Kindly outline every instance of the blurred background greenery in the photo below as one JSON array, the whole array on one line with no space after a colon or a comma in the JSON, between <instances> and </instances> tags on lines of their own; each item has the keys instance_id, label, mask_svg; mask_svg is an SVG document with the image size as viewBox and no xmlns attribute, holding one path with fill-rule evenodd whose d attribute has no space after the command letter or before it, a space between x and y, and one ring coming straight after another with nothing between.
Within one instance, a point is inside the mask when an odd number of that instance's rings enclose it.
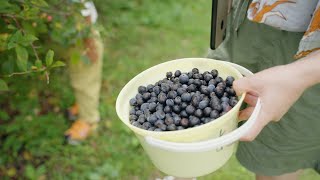
<instances>
[{"instance_id":1,"label":"blurred background greenery","mask_svg":"<svg viewBox=\"0 0 320 180\"><path fill-rule=\"evenodd\" d=\"M99 22L102 26L105 46L102 93L100 109L102 118L98 132L87 141L79 146L72 146L64 144L63 133L70 124L63 115L63 111L73 103L74 99L65 68L54 69L51 73L51 81L48 85L43 81L33 81L34 77L30 76L20 77L13 77L14 84L10 86L11 92L0 94L0 179L113 179L136 180L153 179L165 176L155 168L142 149L132 132L123 125L118 118L115 111L115 101L120 90L130 79L143 70L162 62L173 59L187 57L204 57L209 46L211 1L207 0L188 1L184 0L175 1L167 0L158 1L140 0L94 0L99 13ZM249 172L233 158L223 168L207 176L198 179L202 180L245 180L254 179L253 174ZM310 169L303 173L301 180L313 180L320 179L318 175Z\"/></svg>"}]
</instances>

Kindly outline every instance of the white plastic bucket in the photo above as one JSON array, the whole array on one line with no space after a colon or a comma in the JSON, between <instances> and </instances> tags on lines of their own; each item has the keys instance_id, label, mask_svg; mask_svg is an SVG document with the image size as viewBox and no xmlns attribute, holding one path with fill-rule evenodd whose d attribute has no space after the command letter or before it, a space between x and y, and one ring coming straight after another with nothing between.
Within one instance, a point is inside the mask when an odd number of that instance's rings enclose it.
<instances>
[{"instance_id":1,"label":"white plastic bucket","mask_svg":"<svg viewBox=\"0 0 320 180\"><path fill-rule=\"evenodd\" d=\"M166 72L170 71L174 71L178 69L184 72L190 71L194 67L198 68L201 72L217 69L221 77L225 78L230 75L234 76L237 79L242 77L242 74L246 76L252 74L250 71L238 65L232 63L203 58L187 58L170 61L160 64L148 69L135 77L123 88L118 97L116 104L117 113L120 118L130 129L134 131L144 149L156 167L166 174L178 177L186 178L203 176L213 172L218 169L226 163L232 155L237 146L238 139L242 136L252 127L261 108L259 99L257 105L252 115L246 123L237 129L237 117L239 110L244 98L245 94L239 97L239 103L225 115L207 124L185 130L164 132L157 132L144 130L131 125L129 121L129 101L137 92L138 86L154 83L163 78Z\"/></svg>"}]
</instances>

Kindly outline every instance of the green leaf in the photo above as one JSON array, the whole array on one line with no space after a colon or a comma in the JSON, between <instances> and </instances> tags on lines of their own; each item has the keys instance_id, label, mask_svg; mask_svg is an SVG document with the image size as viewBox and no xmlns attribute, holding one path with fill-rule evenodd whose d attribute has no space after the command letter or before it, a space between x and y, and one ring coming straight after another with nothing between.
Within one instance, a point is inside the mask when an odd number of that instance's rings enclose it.
<instances>
[{"instance_id":1,"label":"green leaf","mask_svg":"<svg viewBox=\"0 0 320 180\"><path fill-rule=\"evenodd\" d=\"M14 13L19 11L19 7L15 4L11 4L7 1L5 1L1 0L0 3L0 13L6 14L7 13Z\"/></svg>"},{"instance_id":2,"label":"green leaf","mask_svg":"<svg viewBox=\"0 0 320 180\"><path fill-rule=\"evenodd\" d=\"M10 24L6 27L9 29L13 30L18 29L16 27L11 24Z\"/></svg>"},{"instance_id":3,"label":"green leaf","mask_svg":"<svg viewBox=\"0 0 320 180\"><path fill-rule=\"evenodd\" d=\"M61 61L55 61L55 63L50 67L60 67L65 66L65 63Z\"/></svg>"},{"instance_id":4,"label":"green leaf","mask_svg":"<svg viewBox=\"0 0 320 180\"><path fill-rule=\"evenodd\" d=\"M43 7L48 7L48 4L43 0L31 0L31 3L38 6Z\"/></svg>"},{"instance_id":5,"label":"green leaf","mask_svg":"<svg viewBox=\"0 0 320 180\"><path fill-rule=\"evenodd\" d=\"M8 91L9 90L7 85L5 81L1 79L0 80L0 91Z\"/></svg>"},{"instance_id":6,"label":"green leaf","mask_svg":"<svg viewBox=\"0 0 320 180\"><path fill-rule=\"evenodd\" d=\"M42 66L42 64L41 60L36 60L35 62L35 66L40 69Z\"/></svg>"},{"instance_id":7,"label":"green leaf","mask_svg":"<svg viewBox=\"0 0 320 180\"><path fill-rule=\"evenodd\" d=\"M17 64L20 70L25 71L27 70L28 54L27 50L23 47L22 46L18 46L14 49L16 50L17 60Z\"/></svg>"},{"instance_id":8,"label":"green leaf","mask_svg":"<svg viewBox=\"0 0 320 180\"><path fill-rule=\"evenodd\" d=\"M46 62L46 66L48 67L52 64L54 55L54 52L51 50L49 50L46 55L46 60L45 58Z\"/></svg>"},{"instance_id":9,"label":"green leaf","mask_svg":"<svg viewBox=\"0 0 320 180\"><path fill-rule=\"evenodd\" d=\"M19 43L23 45L24 46L26 46L31 45L29 44L36 40L38 40L38 38L31 34L26 34L28 35L23 36L20 42L17 43Z\"/></svg>"}]
</instances>

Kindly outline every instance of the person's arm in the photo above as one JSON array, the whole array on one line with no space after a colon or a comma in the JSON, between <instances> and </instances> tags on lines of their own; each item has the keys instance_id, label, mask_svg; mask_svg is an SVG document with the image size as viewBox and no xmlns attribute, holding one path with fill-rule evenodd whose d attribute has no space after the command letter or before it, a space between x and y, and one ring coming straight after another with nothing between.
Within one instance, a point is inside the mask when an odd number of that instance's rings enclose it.
<instances>
[{"instance_id":1,"label":"person's arm","mask_svg":"<svg viewBox=\"0 0 320 180\"><path fill-rule=\"evenodd\" d=\"M240 112L239 118L245 120L251 115L257 100L257 96L261 98L262 108L257 121L253 127L241 140L246 141L253 141L256 137L267 124L272 121L279 121L282 117L299 98L306 89L320 82L320 51L316 51L301 59L289 64L275 67L262 71L251 76L240 79L234 82L234 88L238 95L244 92L248 92L248 96L244 100L251 106Z\"/></svg>"}]
</instances>

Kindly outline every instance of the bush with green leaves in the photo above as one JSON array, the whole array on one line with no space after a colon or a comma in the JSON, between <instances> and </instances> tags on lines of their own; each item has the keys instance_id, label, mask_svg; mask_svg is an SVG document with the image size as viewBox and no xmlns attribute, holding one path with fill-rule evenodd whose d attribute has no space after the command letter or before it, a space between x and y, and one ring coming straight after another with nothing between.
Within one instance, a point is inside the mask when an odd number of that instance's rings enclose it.
<instances>
[{"instance_id":1,"label":"bush with green leaves","mask_svg":"<svg viewBox=\"0 0 320 180\"><path fill-rule=\"evenodd\" d=\"M31 74L35 73L45 77L48 83L50 69L66 65L63 61L55 59L62 59L67 55L74 59L86 58L78 51L73 52L73 54L69 54L68 49L75 46L79 48L83 48L83 39L89 36L89 32L91 26L81 14L79 10L84 9L82 0L51 0L47 1L43 0L1 0L0 3L0 85L0 91L4 91L8 90L8 84L15 83L10 81L10 77L18 75Z\"/></svg>"}]
</instances>

